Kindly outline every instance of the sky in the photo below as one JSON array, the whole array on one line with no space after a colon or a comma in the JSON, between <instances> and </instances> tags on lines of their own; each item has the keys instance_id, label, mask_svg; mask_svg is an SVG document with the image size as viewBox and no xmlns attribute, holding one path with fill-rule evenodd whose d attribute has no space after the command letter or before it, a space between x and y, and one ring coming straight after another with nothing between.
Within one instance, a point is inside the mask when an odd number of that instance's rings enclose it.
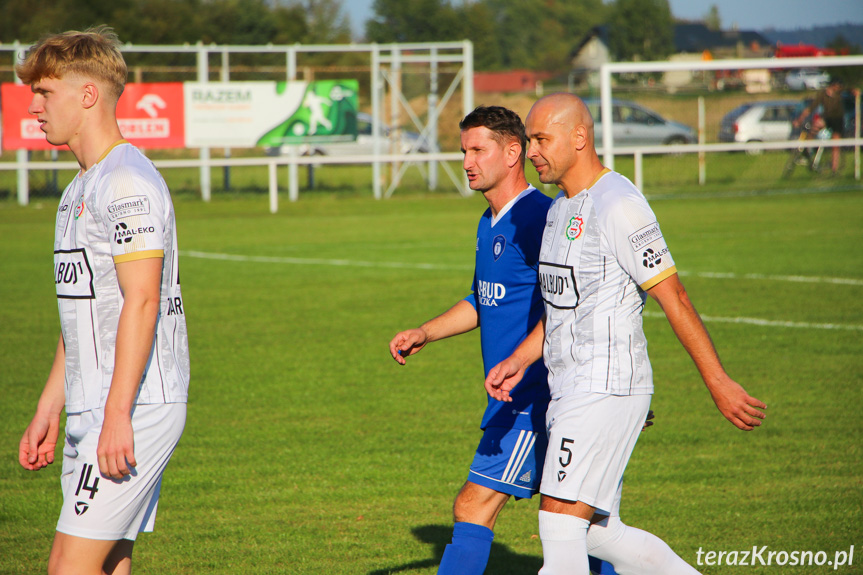
<instances>
[{"instance_id":1,"label":"sky","mask_svg":"<svg viewBox=\"0 0 863 575\"><path fill-rule=\"evenodd\" d=\"M863 24L863 1L859 0L669 0L673 16L680 19L695 20L700 19L708 12L711 5L717 4L723 28L731 28L734 23L741 29L758 31L772 28L781 30L846 23ZM356 35L362 36L365 20L371 16L373 0L343 0L344 9L350 17Z\"/></svg>"}]
</instances>

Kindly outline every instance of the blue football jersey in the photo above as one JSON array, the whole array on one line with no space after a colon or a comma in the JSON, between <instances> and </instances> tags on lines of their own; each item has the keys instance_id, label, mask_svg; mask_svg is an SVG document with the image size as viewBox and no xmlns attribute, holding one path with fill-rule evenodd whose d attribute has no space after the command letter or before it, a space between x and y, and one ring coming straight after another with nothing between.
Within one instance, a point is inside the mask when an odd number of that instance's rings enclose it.
<instances>
[{"instance_id":1,"label":"blue football jersey","mask_svg":"<svg viewBox=\"0 0 863 575\"><path fill-rule=\"evenodd\" d=\"M544 310L538 278L538 259L546 218L552 199L530 186L492 225L491 209L486 210L478 223L475 271L472 288L473 294L465 299L478 311L485 374L512 353L542 317ZM544 430L549 393L546 368L542 361L537 361L527 371L523 379L511 393L512 402L502 402L489 397L481 427L511 427L515 429Z\"/></svg>"}]
</instances>

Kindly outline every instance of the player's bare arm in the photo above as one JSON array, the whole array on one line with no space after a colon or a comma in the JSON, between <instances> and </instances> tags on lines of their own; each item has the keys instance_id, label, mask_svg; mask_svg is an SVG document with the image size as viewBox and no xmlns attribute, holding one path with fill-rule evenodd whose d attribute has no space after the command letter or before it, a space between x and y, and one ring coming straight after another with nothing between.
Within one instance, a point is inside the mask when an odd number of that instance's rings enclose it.
<instances>
[{"instance_id":1,"label":"player's bare arm","mask_svg":"<svg viewBox=\"0 0 863 575\"><path fill-rule=\"evenodd\" d=\"M19 462L25 469L32 470L41 469L54 462L54 454L59 434L59 423L65 400L64 380L65 376L65 346L62 336L60 336L53 364L38 404L36 413L25 431L19 444Z\"/></svg>"},{"instance_id":2,"label":"player's bare arm","mask_svg":"<svg viewBox=\"0 0 863 575\"><path fill-rule=\"evenodd\" d=\"M148 258L116 264L118 281L124 296L124 301L118 324L117 341L115 353L115 366L110 389L106 402L104 420L97 450L100 470L104 475L118 479L130 474L130 468L137 465L134 454L134 441L131 420L131 412L146 365L151 352L160 303L160 288L163 258Z\"/></svg>"},{"instance_id":3,"label":"player's bare arm","mask_svg":"<svg viewBox=\"0 0 863 575\"><path fill-rule=\"evenodd\" d=\"M521 380L527 368L542 357L543 344L545 335L545 317L543 317L525 339L513 352L510 356L491 369L485 381L485 388L488 394L495 399L508 402L512 401L510 393Z\"/></svg>"},{"instance_id":4,"label":"player's bare arm","mask_svg":"<svg viewBox=\"0 0 863 575\"><path fill-rule=\"evenodd\" d=\"M398 333L391 341L389 346L392 357L401 365L405 365L407 356L416 354L428 343L468 332L478 327L478 315L473 306L465 300L461 300L443 314L428 321L418 328L403 331Z\"/></svg>"},{"instance_id":5,"label":"player's bare arm","mask_svg":"<svg viewBox=\"0 0 863 575\"><path fill-rule=\"evenodd\" d=\"M693 360L703 379L719 411L733 424L740 429L749 431L760 425L766 414L760 410L768 407L763 402L749 395L743 387L728 376L723 367L714 346L704 325L691 302L678 276L675 274L648 290L648 294L660 305L676 335Z\"/></svg>"}]
</instances>

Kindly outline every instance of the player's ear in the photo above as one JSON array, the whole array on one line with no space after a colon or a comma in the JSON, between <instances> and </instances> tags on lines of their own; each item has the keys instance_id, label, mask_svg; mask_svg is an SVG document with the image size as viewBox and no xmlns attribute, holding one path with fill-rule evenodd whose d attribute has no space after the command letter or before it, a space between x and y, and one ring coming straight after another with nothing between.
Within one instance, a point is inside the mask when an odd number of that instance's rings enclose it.
<instances>
[{"instance_id":1,"label":"player's ear","mask_svg":"<svg viewBox=\"0 0 863 575\"><path fill-rule=\"evenodd\" d=\"M93 107L98 102L100 95L98 86L93 82L85 82L82 87L82 105L88 109Z\"/></svg>"},{"instance_id":2,"label":"player's ear","mask_svg":"<svg viewBox=\"0 0 863 575\"><path fill-rule=\"evenodd\" d=\"M517 141L513 140L508 145L506 149L506 156L507 166L510 168L514 167L519 161L520 156L521 158L522 149L521 145Z\"/></svg>"},{"instance_id":3,"label":"player's ear","mask_svg":"<svg viewBox=\"0 0 863 575\"><path fill-rule=\"evenodd\" d=\"M572 133L573 144L575 148L580 151L586 147L589 142L589 137L588 130L586 126L582 124L578 124L575 129Z\"/></svg>"}]
</instances>

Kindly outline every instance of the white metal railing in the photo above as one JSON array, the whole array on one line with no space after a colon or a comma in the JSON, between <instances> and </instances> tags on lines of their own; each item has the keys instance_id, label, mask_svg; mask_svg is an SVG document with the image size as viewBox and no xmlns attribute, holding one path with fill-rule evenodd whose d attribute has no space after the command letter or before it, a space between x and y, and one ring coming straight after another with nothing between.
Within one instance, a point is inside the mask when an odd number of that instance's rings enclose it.
<instances>
[{"instance_id":1,"label":"white metal railing","mask_svg":"<svg viewBox=\"0 0 863 575\"><path fill-rule=\"evenodd\" d=\"M296 45L220 45L203 43L180 45L136 45L128 43L122 46L123 53L183 53L196 55L196 81L208 82L211 74L210 55L221 55L220 81L230 81L229 55L234 53L255 54L284 54L286 59L286 81L297 80L297 55L324 52L331 53L348 52L369 54L371 78L372 123L375 145L374 156L354 156L348 159L294 159L290 156L277 160L266 158L252 159L254 165L290 165L291 190L298 189L297 165L324 163L368 163L372 165L372 188L375 199L391 195L404 171L396 169L388 190L382 188L382 165L389 162L397 163L400 156L384 154L381 144L384 96L388 85L390 89L390 117L398 121L402 109L408 110L406 101L400 91L400 82L388 82L384 65L400 72L403 64L430 64L429 113L424 127L415 114L410 119L437 152L437 120L457 86L461 86L463 115L473 110L473 45L468 39L461 41L377 44ZM229 159L217 160L210 158L210 148L199 148L199 161L194 166L198 167L202 199L209 201L211 192L210 166L246 165ZM32 167L25 150L18 150L15 163L0 163L0 170L15 169L18 173L17 191L19 204L26 205L29 200L29 171ZM443 98L438 99L439 64L462 64ZM17 42L10 44L0 44L0 53L11 52L13 66L24 55L29 46ZM437 160L434 154L423 155L423 160L428 162L428 182L431 190L437 183ZM460 183L455 185L462 194L467 187ZM393 133L397 135L400 122L395 120ZM411 154L411 163L418 161L419 154ZM450 178L455 177L443 164ZM158 161L156 165L168 165Z\"/></svg>"},{"instance_id":2,"label":"white metal railing","mask_svg":"<svg viewBox=\"0 0 863 575\"><path fill-rule=\"evenodd\" d=\"M856 66L863 65L863 55L857 56L808 57L800 58L767 58L699 61L695 62L672 62L666 61L605 63L600 68L601 119L602 127L602 140L606 146L603 159L605 165L614 170L614 157L618 150L614 145L612 127L612 74L684 71L748 70L753 69L780 69L818 67ZM860 134L859 125L860 113L858 96L858 128L856 134Z\"/></svg>"},{"instance_id":3,"label":"white metal railing","mask_svg":"<svg viewBox=\"0 0 863 575\"><path fill-rule=\"evenodd\" d=\"M296 171L299 165L373 164L384 163L407 165L434 161L439 162L462 161L463 156L460 152L450 153L425 153L337 156L288 156L240 158L207 158L172 160L152 160L159 170L178 168L198 168L209 173L211 168L228 167L266 166L268 170L268 188L270 213L278 212L278 195L279 189L277 167L286 165L294 171L289 178L288 195L290 201L297 201L299 197L299 186ZM25 164L26 170L79 170L78 162L68 161L58 162L52 161L30 161ZM451 171L447 170L457 190L463 195L470 195L471 191L458 180ZM17 170L22 166L17 162L0 162L0 171Z\"/></svg>"}]
</instances>

